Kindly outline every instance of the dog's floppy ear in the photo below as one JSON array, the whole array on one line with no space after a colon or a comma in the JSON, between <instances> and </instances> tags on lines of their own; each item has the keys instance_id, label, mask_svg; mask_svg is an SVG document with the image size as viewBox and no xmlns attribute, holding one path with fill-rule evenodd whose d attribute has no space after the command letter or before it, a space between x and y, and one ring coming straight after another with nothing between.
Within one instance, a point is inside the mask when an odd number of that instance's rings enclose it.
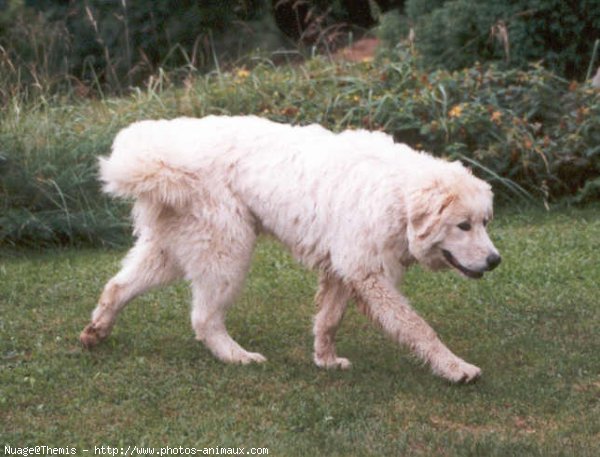
<instances>
[{"instance_id":1,"label":"dog's floppy ear","mask_svg":"<svg viewBox=\"0 0 600 457\"><path fill-rule=\"evenodd\" d=\"M407 230L409 245L409 249L412 255L420 261L428 250L437 240L440 235L443 224L441 223L444 213L456 199L456 195L446 190L445 187L436 181L434 181L426 186L415 189L407 195L408 226Z\"/></svg>"}]
</instances>

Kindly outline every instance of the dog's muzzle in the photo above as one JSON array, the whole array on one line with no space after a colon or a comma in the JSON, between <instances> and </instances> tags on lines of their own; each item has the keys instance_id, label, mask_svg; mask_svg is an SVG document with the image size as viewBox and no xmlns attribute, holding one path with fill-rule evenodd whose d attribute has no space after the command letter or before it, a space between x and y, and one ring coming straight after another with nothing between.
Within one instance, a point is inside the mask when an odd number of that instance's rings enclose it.
<instances>
[{"instance_id":1,"label":"dog's muzzle","mask_svg":"<svg viewBox=\"0 0 600 457\"><path fill-rule=\"evenodd\" d=\"M466 276L473 279L480 279L486 271L490 271L496 268L501 262L501 256L497 253L493 253L489 255L486 259L486 267L480 270L473 270L468 268L464 266L454 257L450 251L443 249L442 252L445 259L451 266L458 270Z\"/></svg>"}]
</instances>

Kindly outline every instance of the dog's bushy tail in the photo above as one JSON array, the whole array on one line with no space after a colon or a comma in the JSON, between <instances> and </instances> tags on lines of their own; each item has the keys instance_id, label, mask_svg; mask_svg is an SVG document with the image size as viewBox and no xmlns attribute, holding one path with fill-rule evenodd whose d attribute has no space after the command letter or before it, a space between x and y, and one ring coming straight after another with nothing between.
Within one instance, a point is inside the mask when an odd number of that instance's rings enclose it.
<instances>
[{"instance_id":1,"label":"dog's bushy tail","mask_svg":"<svg viewBox=\"0 0 600 457\"><path fill-rule=\"evenodd\" d=\"M143 123L138 123L120 133L114 141L111 156L99 158L100 172L100 179L103 184L103 190L111 195L145 201L152 204L166 205L176 208L185 206L191 197L197 179L191 171L169 159L162 149L153 142L151 132L147 129L131 128ZM153 127L149 125L144 127Z\"/></svg>"}]
</instances>

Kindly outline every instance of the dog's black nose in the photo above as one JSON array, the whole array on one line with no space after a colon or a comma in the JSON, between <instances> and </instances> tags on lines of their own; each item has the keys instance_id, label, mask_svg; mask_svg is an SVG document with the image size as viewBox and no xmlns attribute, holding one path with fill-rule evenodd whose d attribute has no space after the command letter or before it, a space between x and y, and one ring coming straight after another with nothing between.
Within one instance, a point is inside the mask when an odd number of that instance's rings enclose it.
<instances>
[{"instance_id":1,"label":"dog's black nose","mask_svg":"<svg viewBox=\"0 0 600 457\"><path fill-rule=\"evenodd\" d=\"M498 253L493 253L488 256L486 260L488 268L489 272L490 271L497 267L501 262L501 257Z\"/></svg>"}]
</instances>

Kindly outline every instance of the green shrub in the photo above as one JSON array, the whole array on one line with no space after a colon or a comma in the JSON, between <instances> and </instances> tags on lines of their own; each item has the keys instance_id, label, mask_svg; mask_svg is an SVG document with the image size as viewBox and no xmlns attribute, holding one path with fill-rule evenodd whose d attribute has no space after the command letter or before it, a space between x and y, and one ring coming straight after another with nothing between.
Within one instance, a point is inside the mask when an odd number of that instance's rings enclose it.
<instances>
[{"instance_id":1,"label":"green shrub","mask_svg":"<svg viewBox=\"0 0 600 457\"><path fill-rule=\"evenodd\" d=\"M490 30L495 21L493 7L473 2L469 0L454 0L446 3L441 7L435 9L430 13L418 18L416 28L416 44L427 66L454 69L460 69L471 65L477 61L500 60L502 55L496 46L490 46Z\"/></svg>"},{"instance_id":2,"label":"green shrub","mask_svg":"<svg viewBox=\"0 0 600 457\"><path fill-rule=\"evenodd\" d=\"M600 3L592 0L585 0L577 2L566 2L562 0L515 0L510 2L457 0L431 0L425 3L420 0L407 0L405 11L416 28L416 44L426 64L432 67L439 67L456 70L471 66L478 61L507 61L512 66L525 68L528 63L542 61L547 68L569 79L584 80L589 65L595 40L600 38ZM506 27L506 36L502 32L502 24Z\"/></svg>"}]
</instances>

